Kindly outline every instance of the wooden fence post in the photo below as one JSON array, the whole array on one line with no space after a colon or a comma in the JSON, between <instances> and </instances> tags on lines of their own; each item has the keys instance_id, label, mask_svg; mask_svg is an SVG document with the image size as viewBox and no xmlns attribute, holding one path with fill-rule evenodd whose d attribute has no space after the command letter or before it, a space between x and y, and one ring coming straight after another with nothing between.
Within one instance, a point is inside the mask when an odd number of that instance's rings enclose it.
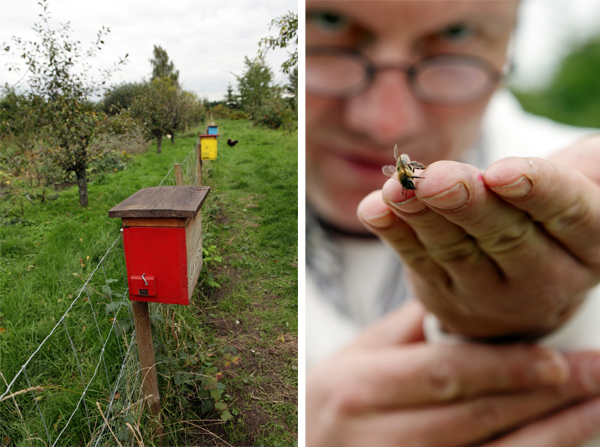
<instances>
[{"instance_id":1,"label":"wooden fence post","mask_svg":"<svg viewBox=\"0 0 600 447\"><path fill-rule=\"evenodd\" d=\"M148 305L148 302L131 301L139 356L141 367L141 373L143 389L152 414L157 415L160 408L160 397L158 388L157 373L156 367Z\"/></svg>"},{"instance_id":2,"label":"wooden fence post","mask_svg":"<svg viewBox=\"0 0 600 447\"><path fill-rule=\"evenodd\" d=\"M176 181L176 185L179 186L184 186L183 174L182 170L182 166L180 163L176 163L175 165L174 163L174 169Z\"/></svg>"},{"instance_id":3,"label":"wooden fence post","mask_svg":"<svg viewBox=\"0 0 600 447\"><path fill-rule=\"evenodd\" d=\"M202 175L203 164L201 156L201 145L200 143L196 145L197 155L197 160L196 164L197 174L197 179L198 186L203 186L203 182Z\"/></svg>"}]
</instances>

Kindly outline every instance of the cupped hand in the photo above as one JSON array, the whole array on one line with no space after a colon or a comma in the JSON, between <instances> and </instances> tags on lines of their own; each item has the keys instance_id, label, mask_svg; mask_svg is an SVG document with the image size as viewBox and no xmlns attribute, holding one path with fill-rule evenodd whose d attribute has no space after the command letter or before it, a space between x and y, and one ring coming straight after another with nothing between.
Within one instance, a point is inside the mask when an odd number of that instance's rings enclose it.
<instances>
[{"instance_id":1,"label":"cupped hand","mask_svg":"<svg viewBox=\"0 0 600 447\"><path fill-rule=\"evenodd\" d=\"M392 446L455 447L481 445L500 447L566 447L575 446L588 439L600 428L600 398L593 398L600 393L600 352L573 353L565 357L554 351L535 346L519 345L495 346L474 344L464 345L436 345L423 342L422 326L423 308L416 300L365 331L352 344L309 372L306 387L306 446L311 447ZM563 409L573 402L590 399L579 405Z\"/></svg>"},{"instance_id":2,"label":"cupped hand","mask_svg":"<svg viewBox=\"0 0 600 447\"><path fill-rule=\"evenodd\" d=\"M365 225L398 252L407 266L415 294L440 320L447 331L478 338L488 338L508 336L538 337L556 328L574 312L588 293L600 280L600 137L576 145L548 160L536 158L509 158L498 161L484 172L470 165L448 161L436 162L418 174L424 178L416 181L418 190L406 192L396 180L388 180L381 191L375 191L365 198L358 207L358 216Z\"/></svg>"}]
</instances>

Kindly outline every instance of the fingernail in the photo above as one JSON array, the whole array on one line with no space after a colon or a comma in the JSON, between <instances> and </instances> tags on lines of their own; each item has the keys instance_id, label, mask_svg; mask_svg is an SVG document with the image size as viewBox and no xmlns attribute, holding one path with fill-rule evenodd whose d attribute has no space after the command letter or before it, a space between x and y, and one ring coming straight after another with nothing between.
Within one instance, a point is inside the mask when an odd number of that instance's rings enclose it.
<instances>
[{"instance_id":1,"label":"fingernail","mask_svg":"<svg viewBox=\"0 0 600 447\"><path fill-rule=\"evenodd\" d=\"M394 220L394 218L390 210L386 210L384 213L377 215L372 216L368 216L364 214L360 214L360 218L370 225L377 228L383 228L388 226L392 224Z\"/></svg>"},{"instance_id":2,"label":"fingernail","mask_svg":"<svg viewBox=\"0 0 600 447\"><path fill-rule=\"evenodd\" d=\"M501 196L509 198L520 198L526 196L532 189L532 183L527 177L523 176L516 181L510 184L502 186L491 188L493 191Z\"/></svg>"},{"instance_id":3,"label":"fingernail","mask_svg":"<svg viewBox=\"0 0 600 447\"><path fill-rule=\"evenodd\" d=\"M427 207L427 206L418 200L416 195L409 199L402 202L395 203L387 202L396 209L408 213L416 213L421 211Z\"/></svg>"},{"instance_id":4,"label":"fingernail","mask_svg":"<svg viewBox=\"0 0 600 447\"><path fill-rule=\"evenodd\" d=\"M469 194L464 184L462 182L447 190L434 196L421 200L437 208L448 210L459 208L467 202L469 198Z\"/></svg>"},{"instance_id":5,"label":"fingernail","mask_svg":"<svg viewBox=\"0 0 600 447\"><path fill-rule=\"evenodd\" d=\"M592 392L596 392L600 391L600 357L596 356L596 357L591 358L586 368L582 368L581 375L581 381L588 391Z\"/></svg>"},{"instance_id":6,"label":"fingernail","mask_svg":"<svg viewBox=\"0 0 600 447\"><path fill-rule=\"evenodd\" d=\"M569 378L569 367L567 362L562 355L554 351L548 350L544 350L544 357L537 360L533 367L534 375L540 384L555 385L564 383Z\"/></svg>"}]
</instances>

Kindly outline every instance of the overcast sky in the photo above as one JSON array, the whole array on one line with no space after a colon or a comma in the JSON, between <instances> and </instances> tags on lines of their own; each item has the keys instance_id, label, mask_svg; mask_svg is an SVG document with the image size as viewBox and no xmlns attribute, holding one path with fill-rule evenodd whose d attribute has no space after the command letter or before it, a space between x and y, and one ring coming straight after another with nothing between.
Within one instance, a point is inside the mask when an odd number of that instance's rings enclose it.
<instances>
[{"instance_id":1,"label":"overcast sky","mask_svg":"<svg viewBox=\"0 0 600 447\"><path fill-rule=\"evenodd\" d=\"M522 0L520 20L518 24L515 49L516 53L516 70L513 77L514 84L524 89L539 87L550 81L562 58L571 51L573 47L586 41L592 36L600 34L600 0Z\"/></svg>"},{"instance_id":2,"label":"overcast sky","mask_svg":"<svg viewBox=\"0 0 600 447\"><path fill-rule=\"evenodd\" d=\"M230 82L235 88L236 80L232 73L241 74L244 68L244 56L252 57L256 55L260 38L279 33L275 27L269 33L269 24L273 18L283 15L289 10L298 12L298 0L171 0L165 1L123 0L84 1L80 0L47 0L55 29L61 23L71 22L71 39L81 40L83 49L96 38L97 31L103 26L110 28L110 32L104 40L105 44L92 63L95 67L104 69L113 67L113 63L128 53L129 63L112 76L111 84L149 79L151 72L150 60L154 44L162 46L180 72L180 81L185 89L212 100L222 99ZM37 0L0 0L0 43L12 44L12 36L18 36L25 40L34 38L32 28L42 10ZM277 49L268 54L267 61L273 70L276 82L286 84L288 78L280 72L281 63L287 59L288 49ZM7 71L8 58L3 51L0 55L0 85L15 82L18 78Z\"/></svg>"}]
</instances>

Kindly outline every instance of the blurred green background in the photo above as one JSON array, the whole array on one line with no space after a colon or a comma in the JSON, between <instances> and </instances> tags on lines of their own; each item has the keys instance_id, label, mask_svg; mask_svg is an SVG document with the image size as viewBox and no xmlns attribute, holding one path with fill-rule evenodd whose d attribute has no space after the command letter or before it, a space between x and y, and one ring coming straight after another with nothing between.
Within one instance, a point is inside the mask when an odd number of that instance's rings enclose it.
<instances>
[{"instance_id":1,"label":"blurred green background","mask_svg":"<svg viewBox=\"0 0 600 447\"><path fill-rule=\"evenodd\" d=\"M538 90L521 91L513 87L511 91L516 95L525 110L533 114L545 116L557 121L572 125L600 128L600 34L590 40L574 48L570 54L565 57L550 84L543 88ZM508 83L510 89L510 77Z\"/></svg>"}]
</instances>

